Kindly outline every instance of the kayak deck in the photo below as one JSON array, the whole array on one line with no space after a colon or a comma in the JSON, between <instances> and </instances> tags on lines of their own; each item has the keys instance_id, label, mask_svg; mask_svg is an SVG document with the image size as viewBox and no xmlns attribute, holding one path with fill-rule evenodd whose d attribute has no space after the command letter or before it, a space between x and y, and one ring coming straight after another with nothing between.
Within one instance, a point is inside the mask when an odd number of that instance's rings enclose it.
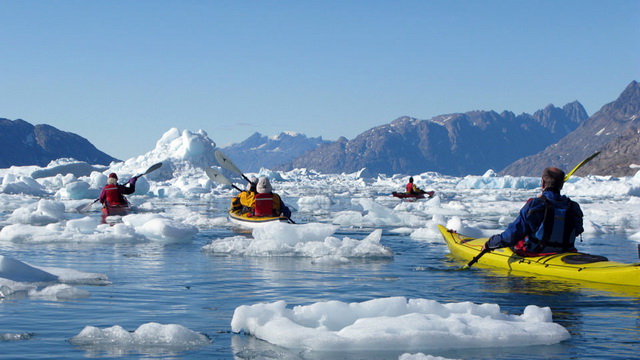
<instances>
[{"instance_id":1,"label":"kayak deck","mask_svg":"<svg viewBox=\"0 0 640 360\"><path fill-rule=\"evenodd\" d=\"M582 253L565 253L532 257L523 257L515 253L509 248L500 248L485 254L478 260L478 264L482 264L487 266L536 274L564 278L610 284L633 286L640 286L640 263L628 264L606 260L606 258ZM487 239L483 238L477 239L466 237L439 225L440 231L452 255L468 261L478 255Z\"/></svg>"},{"instance_id":2,"label":"kayak deck","mask_svg":"<svg viewBox=\"0 0 640 360\"><path fill-rule=\"evenodd\" d=\"M234 223L246 227L251 228L255 228L263 226L268 223L275 222L288 222L287 218L283 216L275 217L262 217L248 216L247 217L248 213L242 214L233 211L229 211L228 214L229 220Z\"/></svg>"},{"instance_id":3,"label":"kayak deck","mask_svg":"<svg viewBox=\"0 0 640 360\"><path fill-rule=\"evenodd\" d=\"M418 193L412 194L414 193L398 192L392 192L392 196L405 199L422 199L426 197L429 198L433 197L435 193L434 191L429 191L422 193Z\"/></svg>"}]
</instances>

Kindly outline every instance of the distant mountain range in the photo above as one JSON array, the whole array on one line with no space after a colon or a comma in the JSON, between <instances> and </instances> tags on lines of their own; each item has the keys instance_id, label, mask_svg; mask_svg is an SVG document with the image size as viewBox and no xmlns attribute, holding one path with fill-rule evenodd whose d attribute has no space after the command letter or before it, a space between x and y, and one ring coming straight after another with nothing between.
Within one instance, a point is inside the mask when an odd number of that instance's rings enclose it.
<instances>
[{"instance_id":1,"label":"distant mountain range","mask_svg":"<svg viewBox=\"0 0 640 360\"><path fill-rule=\"evenodd\" d=\"M559 108L550 105L532 115L526 114L516 115L508 110L499 114L493 111L476 111L437 116L429 120L420 120L408 117L401 117L388 124L375 127L359 135L352 140L341 138L334 142L322 145L298 158L282 169L308 168L327 173L354 172L365 168L368 174L414 174L431 171L458 176L470 174L482 174L489 169L500 169L523 157L537 152L558 141L578 127L588 116L582 105L576 101Z\"/></svg>"},{"instance_id":2,"label":"distant mountain range","mask_svg":"<svg viewBox=\"0 0 640 360\"><path fill-rule=\"evenodd\" d=\"M524 114L516 116L512 112L475 111L462 114L441 115L428 120L419 120L408 117L402 117L386 125L376 127L362 133L351 141L343 137L306 153L280 169L307 168L327 173L353 172L365 169L365 174L392 173L416 174L428 171L435 171L449 175L462 176L470 174L481 174L489 169L498 170L501 175L528 176L539 176L544 167L556 166L568 171L585 158L596 151L601 151L600 155L579 170L578 175L592 174L618 176L632 176L640 169L640 86L637 81L632 81L616 100L604 106L590 118L580 103L576 101L559 108L550 105L532 115Z\"/></svg>"},{"instance_id":3,"label":"distant mountain range","mask_svg":"<svg viewBox=\"0 0 640 360\"><path fill-rule=\"evenodd\" d=\"M43 124L33 125L21 119L13 120L0 118L0 168L7 168L11 166L19 166L32 165L45 166L53 160L64 158L72 158L92 164L107 165L116 159L97 149L86 139L73 133L61 131L49 125Z\"/></svg>"},{"instance_id":4,"label":"distant mountain range","mask_svg":"<svg viewBox=\"0 0 640 360\"><path fill-rule=\"evenodd\" d=\"M503 175L539 176L545 166L557 166L568 171L594 151L601 151L601 155L579 170L578 175L590 174L627 176L635 174L640 168L640 85L633 80L617 99L605 105L590 118L578 100L559 108L549 105L531 115L524 113L516 116L513 112L475 111L437 116L426 121L405 116L386 124L369 129L351 140L342 137L335 141L325 141L321 137L311 138L301 134L286 131L272 137L255 133L241 143L222 147L225 153L245 172L257 172L262 168L277 170L305 168L323 173L349 173L364 170L363 175L374 176L378 174L416 174L431 171L453 176L478 175L492 169ZM61 131L49 125L32 125L22 120L0 119L0 168L28 165L46 166L50 161L62 158L72 158L92 164L107 165L116 159L100 151L79 135Z\"/></svg>"},{"instance_id":5,"label":"distant mountain range","mask_svg":"<svg viewBox=\"0 0 640 360\"><path fill-rule=\"evenodd\" d=\"M241 143L223 146L222 149L234 162L241 170L248 172L257 172L262 168L273 169L290 162L299 157L307 151L315 149L320 145L329 143L329 141L324 141L321 137L313 138L309 138L304 135L293 132L282 132L274 136L268 137L256 132Z\"/></svg>"}]
</instances>

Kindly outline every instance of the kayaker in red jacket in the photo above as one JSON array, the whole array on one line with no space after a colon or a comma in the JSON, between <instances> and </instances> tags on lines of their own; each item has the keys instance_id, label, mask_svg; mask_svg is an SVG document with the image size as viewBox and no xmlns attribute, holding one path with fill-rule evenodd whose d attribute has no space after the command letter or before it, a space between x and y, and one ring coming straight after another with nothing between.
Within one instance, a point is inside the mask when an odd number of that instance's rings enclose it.
<instances>
[{"instance_id":1,"label":"kayaker in red jacket","mask_svg":"<svg viewBox=\"0 0 640 360\"><path fill-rule=\"evenodd\" d=\"M414 180L412 176L411 178L410 176L409 181L406 185L406 192L410 194L422 194L426 193L425 191L419 188L414 184Z\"/></svg>"},{"instance_id":2,"label":"kayaker in red jacket","mask_svg":"<svg viewBox=\"0 0 640 360\"><path fill-rule=\"evenodd\" d=\"M110 173L108 177L107 185L104 186L99 197L99 201L105 206L115 207L116 206L128 206L129 202L124 196L135 192L135 185L138 178L135 176L131 178L126 185L121 185L117 183L118 178L115 173Z\"/></svg>"},{"instance_id":3,"label":"kayaker in red jacket","mask_svg":"<svg viewBox=\"0 0 640 360\"><path fill-rule=\"evenodd\" d=\"M552 167L544 169L542 176L542 194L536 198L529 199L520 211L519 216L500 234L491 236L482 249L493 249L505 247L511 247L517 253L523 256L531 256L576 251L574 246L575 238L583 232L583 214L579 205L560 193L564 183L565 173L557 168Z\"/></svg>"},{"instance_id":4,"label":"kayaker in red jacket","mask_svg":"<svg viewBox=\"0 0 640 360\"><path fill-rule=\"evenodd\" d=\"M258 181L256 188L257 192L255 196L254 215L259 217L264 216L284 216L290 219L291 213L291 210L287 207L278 194L272 192L272 187L268 178L263 176Z\"/></svg>"}]
</instances>

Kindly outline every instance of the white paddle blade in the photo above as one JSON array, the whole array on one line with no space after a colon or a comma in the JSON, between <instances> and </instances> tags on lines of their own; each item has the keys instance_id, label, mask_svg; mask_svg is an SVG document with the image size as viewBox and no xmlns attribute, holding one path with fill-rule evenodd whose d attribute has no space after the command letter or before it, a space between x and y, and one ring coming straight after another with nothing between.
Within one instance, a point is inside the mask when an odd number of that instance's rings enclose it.
<instances>
[{"instance_id":1,"label":"white paddle blade","mask_svg":"<svg viewBox=\"0 0 640 360\"><path fill-rule=\"evenodd\" d=\"M91 202L77 207L76 210L79 213L81 213L88 210L92 207L92 205L98 201L98 199L95 200Z\"/></svg>"},{"instance_id":2,"label":"white paddle blade","mask_svg":"<svg viewBox=\"0 0 640 360\"><path fill-rule=\"evenodd\" d=\"M216 170L210 167L209 167L205 169L205 172L210 179L215 182L231 186L233 186L233 185L230 180Z\"/></svg>"},{"instance_id":3,"label":"white paddle blade","mask_svg":"<svg viewBox=\"0 0 640 360\"><path fill-rule=\"evenodd\" d=\"M242 175L242 173L238 167L220 150L216 150L214 154L215 157L222 167L236 173L240 175Z\"/></svg>"}]
</instances>

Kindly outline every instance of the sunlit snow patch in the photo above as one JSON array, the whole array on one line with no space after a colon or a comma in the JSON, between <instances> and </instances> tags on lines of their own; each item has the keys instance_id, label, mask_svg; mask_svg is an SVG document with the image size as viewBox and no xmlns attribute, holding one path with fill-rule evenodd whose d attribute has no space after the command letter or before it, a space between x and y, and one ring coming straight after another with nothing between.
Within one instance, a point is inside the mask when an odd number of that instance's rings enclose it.
<instances>
[{"instance_id":1,"label":"sunlit snow patch","mask_svg":"<svg viewBox=\"0 0 640 360\"><path fill-rule=\"evenodd\" d=\"M534 305L527 306L522 315L510 315L502 313L498 304L485 304L479 305L468 302L443 304L427 299L407 299L403 297L391 297L356 303L346 303L338 301L319 302L311 305L288 308L285 301L280 301L237 307L231 322L232 331L238 333L242 331L273 344L292 349L304 349L316 351L352 351L393 350L413 352L437 349L516 346L554 344L569 338L570 334L563 326L553 323L550 307L541 308Z\"/></svg>"}]
</instances>

